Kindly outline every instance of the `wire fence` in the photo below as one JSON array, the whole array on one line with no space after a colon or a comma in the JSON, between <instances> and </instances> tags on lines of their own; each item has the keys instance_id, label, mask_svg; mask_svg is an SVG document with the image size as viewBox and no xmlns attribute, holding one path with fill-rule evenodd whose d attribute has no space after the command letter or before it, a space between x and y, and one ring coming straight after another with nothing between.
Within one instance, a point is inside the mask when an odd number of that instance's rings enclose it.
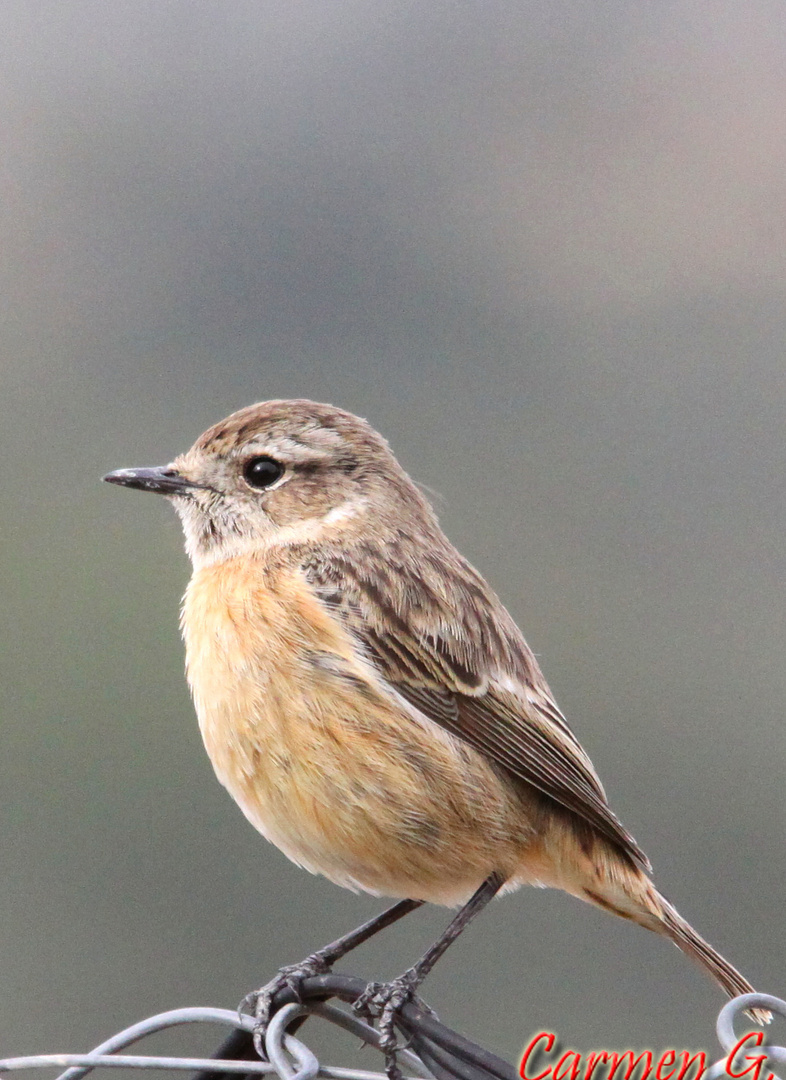
<instances>
[{"instance_id":1,"label":"wire fence","mask_svg":"<svg viewBox=\"0 0 786 1080\"><path fill-rule=\"evenodd\" d=\"M348 1004L357 999L367 985L359 978L331 974L303 980L299 1001L288 987L277 993L265 1041L267 1062L260 1059L253 1047L254 1018L244 1013L209 1007L182 1008L160 1013L122 1030L86 1054L52 1054L0 1059L0 1073L54 1067L64 1070L56 1080L81 1080L96 1068L159 1069L197 1073L193 1080L234 1080L272 1075L282 1080L386 1080L385 1073L323 1065L305 1042L294 1034L309 1019L319 1017L378 1049L380 1037L376 1029L344 1009L326 1001L332 997ZM397 1027L404 1043L397 1053L399 1067L412 1077L428 1080L516 1080L518 1069L443 1025L428 1008L413 1002L405 1005L397 1016ZM702 1080L718 1080L735 1076L753 1080L752 1059L764 1055L756 1077L769 1080L768 1070L786 1067L786 1047L763 1044L743 1047L734 1059L730 1055L751 1023L744 1018L745 1010L753 1006L766 1008L786 1019L786 1001L769 995L747 993L728 1002L717 1016L716 1031L724 1055L704 1073ZM212 1058L155 1056L119 1053L148 1036L167 1029L190 1024L218 1024L232 1029Z\"/></svg>"}]
</instances>

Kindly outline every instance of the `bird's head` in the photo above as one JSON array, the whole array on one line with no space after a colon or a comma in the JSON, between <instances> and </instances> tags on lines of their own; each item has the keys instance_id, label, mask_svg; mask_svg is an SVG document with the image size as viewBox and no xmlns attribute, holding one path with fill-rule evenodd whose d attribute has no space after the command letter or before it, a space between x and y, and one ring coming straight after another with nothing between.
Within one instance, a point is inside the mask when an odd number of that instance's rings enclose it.
<instances>
[{"instance_id":1,"label":"bird's head","mask_svg":"<svg viewBox=\"0 0 786 1080\"><path fill-rule=\"evenodd\" d=\"M306 400L274 400L246 407L208 429L188 451L164 467L116 470L103 478L108 482L162 494L172 501L182 520L188 554L196 567L231 558L272 543L314 542L341 534L357 536L372 529L378 534L414 515L421 520L434 520L429 505L395 459L385 440L363 419L335 407Z\"/></svg>"}]
</instances>

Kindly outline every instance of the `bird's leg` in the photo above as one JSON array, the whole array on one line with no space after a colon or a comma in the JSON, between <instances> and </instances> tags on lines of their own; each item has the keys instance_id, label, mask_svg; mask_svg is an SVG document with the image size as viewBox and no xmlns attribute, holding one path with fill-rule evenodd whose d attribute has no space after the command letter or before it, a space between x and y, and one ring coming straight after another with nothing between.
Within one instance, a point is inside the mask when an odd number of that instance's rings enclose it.
<instances>
[{"instance_id":1,"label":"bird's leg","mask_svg":"<svg viewBox=\"0 0 786 1080\"><path fill-rule=\"evenodd\" d=\"M385 1069L389 1080L402 1080L396 1061L397 1040L395 1034L395 1020L397 1011L414 997L417 989L439 959L470 922L490 901L504 884L504 877L496 872L489 876L459 911L441 936L414 965L397 978L388 983L370 983L361 995L353 1004L353 1010L370 1021L374 1018L379 1018L378 1027L381 1038L379 1045L385 1056Z\"/></svg>"},{"instance_id":2,"label":"bird's leg","mask_svg":"<svg viewBox=\"0 0 786 1080\"><path fill-rule=\"evenodd\" d=\"M360 926L310 955L299 963L282 967L274 978L262 988L247 995L240 1004L239 1009L252 1011L256 1022L254 1030L254 1045L260 1056L264 1057L264 1038L270 1018L270 1009L274 996L285 987L289 987L298 999L301 981L311 976L328 973L335 962L385 928L423 904L421 900L404 899L398 902Z\"/></svg>"}]
</instances>

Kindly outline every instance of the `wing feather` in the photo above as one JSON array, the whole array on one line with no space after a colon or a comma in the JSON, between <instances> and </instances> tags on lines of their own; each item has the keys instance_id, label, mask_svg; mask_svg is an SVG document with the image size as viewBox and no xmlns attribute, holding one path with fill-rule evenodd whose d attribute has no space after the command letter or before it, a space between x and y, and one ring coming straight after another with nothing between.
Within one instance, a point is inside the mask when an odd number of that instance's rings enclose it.
<instances>
[{"instance_id":1,"label":"wing feather","mask_svg":"<svg viewBox=\"0 0 786 1080\"><path fill-rule=\"evenodd\" d=\"M305 560L304 569L314 589L347 626L381 677L421 713L464 741L499 766L569 809L624 851L637 865L649 870L648 859L611 810L592 764L554 701L535 658L508 613L477 572L452 550L451 572L435 559L412 567L402 560L392 573L389 561L374 563L371 549L356 559L336 555Z\"/></svg>"}]
</instances>

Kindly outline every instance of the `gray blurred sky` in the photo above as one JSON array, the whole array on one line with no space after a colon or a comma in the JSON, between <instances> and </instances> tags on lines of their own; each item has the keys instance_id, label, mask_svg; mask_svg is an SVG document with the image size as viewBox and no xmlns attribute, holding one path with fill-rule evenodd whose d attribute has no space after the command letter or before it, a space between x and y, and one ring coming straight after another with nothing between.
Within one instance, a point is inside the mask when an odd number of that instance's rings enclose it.
<instances>
[{"instance_id":1,"label":"gray blurred sky","mask_svg":"<svg viewBox=\"0 0 786 1080\"><path fill-rule=\"evenodd\" d=\"M783 922L784 810L784 466L786 231L786 10L776 3L369 2L7 2L0 6L1 364L3 467L0 778L0 1040L3 1054L82 1048L154 1009L209 1002L230 1007L249 989L379 907L296 869L255 834L210 774L184 685L176 610L188 573L175 516L159 501L101 486L109 468L166 462L229 410L269 396L313 396L362 413L384 432L414 477L442 493L437 505L448 533L490 578L524 628L619 812L653 859L659 884L693 922L764 990L786 994ZM666 943L559 895L530 890L497 903L428 980L426 996L446 1021L511 1058L544 1025L578 1048L709 1044L720 994ZM448 916L421 912L346 966L366 976L394 975L411 961Z\"/></svg>"}]
</instances>

